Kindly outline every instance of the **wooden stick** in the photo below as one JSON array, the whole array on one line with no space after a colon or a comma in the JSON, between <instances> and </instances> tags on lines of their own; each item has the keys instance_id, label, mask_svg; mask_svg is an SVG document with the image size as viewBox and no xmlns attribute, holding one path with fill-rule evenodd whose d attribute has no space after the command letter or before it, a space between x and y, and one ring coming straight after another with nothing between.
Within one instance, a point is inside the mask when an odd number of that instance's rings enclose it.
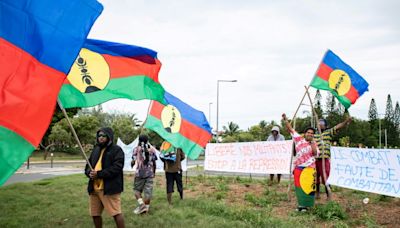
<instances>
[{"instance_id":1,"label":"wooden stick","mask_svg":"<svg viewBox=\"0 0 400 228\"><path fill-rule=\"evenodd\" d=\"M305 97L307 93L307 89L303 96L294 114L292 120L291 118L290 124L292 124L292 122L295 118L297 114L297 113L299 110Z\"/></svg>"},{"instance_id":2,"label":"wooden stick","mask_svg":"<svg viewBox=\"0 0 400 228\"><path fill-rule=\"evenodd\" d=\"M318 115L315 110L313 106L311 97L308 91L308 87L306 86L305 85L306 91L306 92L310 101L311 106L314 116L315 117L318 130L320 137L320 142L322 146L322 164L323 174L322 176L324 180L326 189L327 189L328 193L328 198L330 201L331 193L332 195L331 190L329 186L326 182L327 180L326 176L325 159L324 152L325 146L323 141L322 132L319 124L318 123Z\"/></svg>"},{"instance_id":3,"label":"wooden stick","mask_svg":"<svg viewBox=\"0 0 400 228\"><path fill-rule=\"evenodd\" d=\"M290 191L291 187L292 171L293 155L292 153L291 156L290 164L289 177L289 181L288 185L287 194L288 201L290 201ZM297 108L290 123L291 124L294 119L295 119L298 112L303 102L308 91L308 86ZM295 129L295 128L296 127L292 128Z\"/></svg>"},{"instance_id":4,"label":"wooden stick","mask_svg":"<svg viewBox=\"0 0 400 228\"><path fill-rule=\"evenodd\" d=\"M71 122L67 114L65 109L62 105L59 99L57 99L57 102L64 115L67 120L68 124L70 127L73 135L78 144L81 151L87 163L91 170L94 170L89 161L85 153L81 143Z\"/></svg>"},{"instance_id":5,"label":"wooden stick","mask_svg":"<svg viewBox=\"0 0 400 228\"><path fill-rule=\"evenodd\" d=\"M140 127L140 131L139 131L140 133L138 134L142 134L143 133L143 129L145 124L147 120L147 118L149 114L149 113L154 101L150 101L148 108L146 117L145 122L144 120Z\"/></svg>"}]
</instances>

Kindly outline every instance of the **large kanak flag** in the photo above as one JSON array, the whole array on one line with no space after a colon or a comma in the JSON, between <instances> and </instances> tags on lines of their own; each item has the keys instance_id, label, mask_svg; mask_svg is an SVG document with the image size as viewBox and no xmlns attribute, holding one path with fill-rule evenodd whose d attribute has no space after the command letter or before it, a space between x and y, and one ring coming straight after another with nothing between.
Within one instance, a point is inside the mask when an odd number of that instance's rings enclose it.
<instances>
[{"instance_id":1,"label":"large kanak flag","mask_svg":"<svg viewBox=\"0 0 400 228\"><path fill-rule=\"evenodd\" d=\"M199 155L203 152L206 145L212 137L210 126L203 112L197 110L165 91L165 103L163 104L157 101L152 101L150 105L151 105L144 127L152 130L156 132L164 139L177 148L181 148L188 157L192 159L197 159Z\"/></svg>"},{"instance_id":2,"label":"large kanak flag","mask_svg":"<svg viewBox=\"0 0 400 228\"><path fill-rule=\"evenodd\" d=\"M368 87L369 85L366 80L362 77L351 67L342 60L334 53L330 50L328 50L325 55L310 85L315 88L330 91L341 103L347 109L356 102L356 101L364 92L368 91Z\"/></svg>"},{"instance_id":3,"label":"large kanak flag","mask_svg":"<svg viewBox=\"0 0 400 228\"><path fill-rule=\"evenodd\" d=\"M157 52L143 47L105 41L88 39L85 43L69 74L63 85L58 97L65 108L80 107L89 107L100 104L109 100L119 98L125 98L133 100L149 99L164 102L164 89L157 78L161 67L161 63L157 58Z\"/></svg>"},{"instance_id":4,"label":"large kanak flag","mask_svg":"<svg viewBox=\"0 0 400 228\"><path fill-rule=\"evenodd\" d=\"M0 108L0 186L17 170L39 144L50 123L52 115L54 111L58 93L66 76L77 56L94 22L103 10L103 6L95 0L0 0Z\"/></svg>"}]
</instances>

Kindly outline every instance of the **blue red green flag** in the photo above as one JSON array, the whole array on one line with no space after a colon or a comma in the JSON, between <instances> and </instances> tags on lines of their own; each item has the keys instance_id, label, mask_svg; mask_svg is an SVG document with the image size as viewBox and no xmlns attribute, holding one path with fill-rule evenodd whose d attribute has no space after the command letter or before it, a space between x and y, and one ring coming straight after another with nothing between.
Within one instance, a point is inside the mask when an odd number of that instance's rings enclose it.
<instances>
[{"instance_id":1,"label":"blue red green flag","mask_svg":"<svg viewBox=\"0 0 400 228\"><path fill-rule=\"evenodd\" d=\"M192 159L197 159L199 155L203 152L206 145L212 137L210 126L203 112L197 110L165 91L165 102L164 104L157 101L152 101L150 105L151 105L144 127L152 130L158 133L162 138L170 143L177 148L181 148L188 157Z\"/></svg>"},{"instance_id":2,"label":"blue red green flag","mask_svg":"<svg viewBox=\"0 0 400 228\"><path fill-rule=\"evenodd\" d=\"M102 5L94 0L0 0L0 86L1 90L0 103L0 186L4 183L22 164L39 144L49 125L54 111L58 93L64 80L79 52L94 22L101 13L103 9Z\"/></svg>"},{"instance_id":3,"label":"blue red green flag","mask_svg":"<svg viewBox=\"0 0 400 228\"><path fill-rule=\"evenodd\" d=\"M119 98L125 98L133 100L149 99L163 102L164 94L164 89L157 78L161 67L161 63L157 58L157 52L143 47L105 41L88 39L83 46L63 85L59 94L59 98L62 104L65 108L78 107L89 107L100 104L109 100Z\"/></svg>"},{"instance_id":4,"label":"blue red green flag","mask_svg":"<svg viewBox=\"0 0 400 228\"><path fill-rule=\"evenodd\" d=\"M329 91L344 105L346 109L356 102L356 101L364 92L368 91L368 87L369 85L364 78L362 78L359 74L343 61L334 53L330 50L328 50L325 55L310 85L315 88Z\"/></svg>"}]
</instances>

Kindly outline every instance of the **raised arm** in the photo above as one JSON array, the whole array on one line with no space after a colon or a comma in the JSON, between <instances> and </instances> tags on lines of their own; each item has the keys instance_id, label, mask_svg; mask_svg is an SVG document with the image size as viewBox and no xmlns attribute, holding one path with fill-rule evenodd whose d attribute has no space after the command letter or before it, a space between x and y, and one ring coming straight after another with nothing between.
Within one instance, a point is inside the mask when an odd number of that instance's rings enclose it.
<instances>
[{"instance_id":1,"label":"raised arm","mask_svg":"<svg viewBox=\"0 0 400 228\"><path fill-rule=\"evenodd\" d=\"M282 116L282 118L285 124L287 129L288 129L289 132L293 132L293 129L290 123L287 118L285 113L283 113Z\"/></svg>"},{"instance_id":2,"label":"raised arm","mask_svg":"<svg viewBox=\"0 0 400 228\"><path fill-rule=\"evenodd\" d=\"M340 123L335 126L335 129L338 130L342 128L351 123L352 119L352 117L348 116L345 121L344 121Z\"/></svg>"}]
</instances>

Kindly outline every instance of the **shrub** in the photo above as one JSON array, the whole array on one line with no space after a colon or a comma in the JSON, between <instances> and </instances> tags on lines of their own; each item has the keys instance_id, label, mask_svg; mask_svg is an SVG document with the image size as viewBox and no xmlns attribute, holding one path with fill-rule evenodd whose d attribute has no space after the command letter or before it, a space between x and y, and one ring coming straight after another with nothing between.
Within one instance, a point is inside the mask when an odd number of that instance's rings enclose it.
<instances>
[{"instance_id":1,"label":"shrub","mask_svg":"<svg viewBox=\"0 0 400 228\"><path fill-rule=\"evenodd\" d=\"M342 220L347 218L348 217L346 213L338 203L333 201L331 201L324 205L317 205L314 210L314 214L318 217L323 220Z\"/></svg>"}]
</instances>

